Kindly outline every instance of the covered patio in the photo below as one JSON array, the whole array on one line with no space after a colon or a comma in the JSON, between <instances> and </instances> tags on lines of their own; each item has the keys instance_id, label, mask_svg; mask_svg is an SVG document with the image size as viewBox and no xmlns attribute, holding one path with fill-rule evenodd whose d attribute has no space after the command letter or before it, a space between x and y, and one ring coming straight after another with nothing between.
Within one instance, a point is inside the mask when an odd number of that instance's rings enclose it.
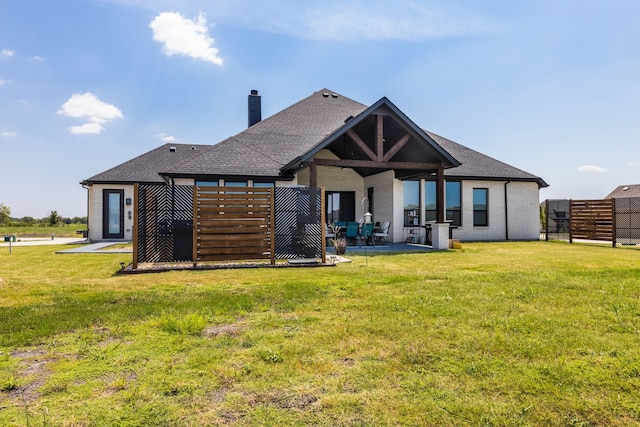
<instances>
[{"instance_id":1,"label":"covered patio","mask_svg":"<svg viewBox=\"0 0 640 427\"><path fill-rule=\"evenodd\" d=\"M299 183L314 188L323 187L327 192L349 188L357 190L361 186L363 206L354 221L366 222L364 202L366 198L369 208L376 193L376 208L381 204L383 213L372 212L375 221L388 220L394 224L393 241L397 242L405 239L398 236L404 226L401 213L395 204L394 185L405 180L415 180L426 179L435 182L436 194L436 220L430 224L430 244L437 249L447 249L449 245L449 225L445 219L445 185L444 170L461 164L454 158L385 97L355 117L349 116L342 126L302 156L295 159L282 168L283 173L297 174ZM339 171L350 170L356 174L339 179ZM415 225L425 227L425 223Z\"/></svg>"}]
</instances>

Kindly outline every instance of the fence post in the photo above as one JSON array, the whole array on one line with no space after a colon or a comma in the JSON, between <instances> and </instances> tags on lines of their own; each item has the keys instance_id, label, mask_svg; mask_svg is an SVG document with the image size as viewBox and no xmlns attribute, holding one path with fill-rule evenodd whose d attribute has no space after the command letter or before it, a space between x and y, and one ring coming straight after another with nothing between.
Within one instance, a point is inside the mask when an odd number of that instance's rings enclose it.
<instances>
[{"instance_id":1,"label":"fence post","mask_svg":"<svg viewBox=\"0 0 640 427\"><path fill-rule=\"evenodd\" d=\"M569 199L569 243L572 244L573 242L573 231L572 233L573 227L574 216L573 213L573 199Z\"/></svg>"},{"instance_id":2,"label":"fence post","mask_svg":"<svg viewBox=\"0 0 640 427\"><path fill-rule=\"evenodd\" d=\"M547 241L548 243L549 237L549 199L546 199L545 202L544 223L545 221L545 241Z\"/></svg>"},{"instance_id":3,"label":"fence post","mask_svg":"<svg viewBox=\"0 0 640 427\"><path fill-rule=\"evenodd\" d=\"M326 223L325 200L325 188L321 186L320 191L320 195L321 225L320 223L321 231L321 261L324 265L326 262Z\"/></svg>"},{"instance_id":4,"label":"fence post","mask_svg":"<svg viewBox=\"0 0 640 427\"><path fill-rule=\"evenodd\" d=\"M193 218L192 222L193 228L192 249L192 253L193 267L197 267L198 253L197 246L198 248L198 214L197 210L198 198L198 186L194 182L193 189Z\"/></svg>"},{"instance_id":5,"label":"fence post","mask_svg":"<svg viewBox=\"0 0 640 427\"><path fill-rule=\"evenodd\" d=\"M139 205L139 183L134 183L134 204L133 211L134 209L133 228L132 232L133 238L133 255L132 268L137 270L138 264L138 237L139 217L138 219L139 211L138 213Z\"/></svg>"},{"instance_id":6,"label":"fence post","mask_svg":"<svg viewBox=\"0 0 640 427\"><path fill-rule=\"evenodd\" d=\"M617 234L616 213L616 199L610 199L611 200L612 216L612 247L616 247Z\"/></svg>"},{"instance_id":7,"label":"fence post","mask_svg":"<svg viewBox=\"0 0 640 427\"><path fill-rule=\"evenodd\" d=\"M274 186L269 188L270 202L270 259L271 265L275 265L275 183Z\"/></svg>"}]
</instances>

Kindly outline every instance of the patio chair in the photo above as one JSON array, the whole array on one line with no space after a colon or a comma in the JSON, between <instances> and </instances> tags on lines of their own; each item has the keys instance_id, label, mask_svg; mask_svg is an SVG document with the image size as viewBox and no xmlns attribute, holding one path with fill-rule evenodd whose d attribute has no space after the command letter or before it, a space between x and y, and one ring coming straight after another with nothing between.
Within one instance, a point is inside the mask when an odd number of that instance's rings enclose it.
<instances>
[{"instance_id":1,"label":"patio chair","mask_svg":"<svg viewBox=\"0 0 640 427\"><path fill-rule=\"evenodd\" d=\"M380 243L388 238L388 234L390 227L391 222L387 221L383 221L381 225L379 231L373 233L373 238L374 242Z\"/></svg>"},{"instance_id":2,"label":"patio chair","mask_svg":"<svg viewBox=\"0 0 640 427\"><path fill-rule=\"evenodd\" d=\"M358 239L359 233L359 224L356 222L348 222L346 226L345 238L347 239L347 242L352 241L356 241L354 240Z\"/></svg>"},{"instance_id":3,"label":"patio chair","mask_svg":"<svg viewBox=\"0 0 640 427\"><path fill-rule=\"evenodd\" d=\"M367 240L371 238L373 235L373 228L374 224L372 223L364 223L362 226L360 233L359 239L360 247L362 247L362 243L364 240L365 245L367 244ZM372 238L371 241L374 247L375 247L375 243Z\"/></svg>"},{"instance_id":4,"label":"patio chair","mask_svg":"<svg viewBox=\"0 0 640 427\"><path fill-rule=\"evenodd\" d=\"M335 233L331 230L327 224L325 224L325 237L327 240L328 241L329 239L333 239L336 237Z\"/></svg>"}]
</instances>

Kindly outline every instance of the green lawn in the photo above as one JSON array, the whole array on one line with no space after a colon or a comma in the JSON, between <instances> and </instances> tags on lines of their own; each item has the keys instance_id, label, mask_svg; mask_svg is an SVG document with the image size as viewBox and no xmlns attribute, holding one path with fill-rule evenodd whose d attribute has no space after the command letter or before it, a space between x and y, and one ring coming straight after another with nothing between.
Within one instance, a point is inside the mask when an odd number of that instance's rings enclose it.
<instances>
[{"instance_id":1,"label":"green lawn","mask_svg":"<svg viewBox=\"0 0 640 427\"><path fill-rule=\"evenodd\" d=\"M17 426L197 426L201 425L440 426L640 426L640 252L632 249L545 242L465 243L462 250L447 252L352 256L353 262L332 268L257 269L184 272L121 276L113 273L132 257L125 254L54 255L58 247L15 247L12 254L0 247L0 425Z\"/></svg>"},{"instance_id":2,"label":"green lawn","mask_svg":"<svg viewBox=\"0 0 640 427\"><path fill-rule=\"evenodd\" d=\"M80 237L82 236L76 233L77 230L87 230L87 224L64 224L66 225L50 226L36 226L14 227L0 227L0 239L5 236L16 235L17 239L28 237L50 237L52 233L59 237Z\"/></svg>"}]
</instances>

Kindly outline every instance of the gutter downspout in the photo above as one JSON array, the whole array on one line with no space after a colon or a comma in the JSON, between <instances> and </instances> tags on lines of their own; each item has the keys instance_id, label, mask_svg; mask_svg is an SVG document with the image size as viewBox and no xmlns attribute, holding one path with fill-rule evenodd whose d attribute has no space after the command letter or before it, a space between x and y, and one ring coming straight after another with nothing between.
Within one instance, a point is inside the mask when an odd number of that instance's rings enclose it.
<instances>
[{"instance_id":1,"label":"gutter downspout","mask_svg":"<svg viewBox=\"0 0 640 427\"><path fill-rule=\"evenodd\" d=\"M85 188L87 191L87 241L91 241L90 236L89 224L90 212L89 187L84 184L81 184L83 188Z\"/></svg>"},{"instance_id":2,"label":"gutter downspout","mask_svg":"<svg viewBox=\"0 0 640 427\"><path fill-rule=\"evenodd\" d=\"M505 216L505 240L509 241L509 236L508 217L508 196L507 191L508 191L507 187L510 182L512 181L509 180L505 182L504 187L504 196Z\"/></svg>"}]
</instances>

